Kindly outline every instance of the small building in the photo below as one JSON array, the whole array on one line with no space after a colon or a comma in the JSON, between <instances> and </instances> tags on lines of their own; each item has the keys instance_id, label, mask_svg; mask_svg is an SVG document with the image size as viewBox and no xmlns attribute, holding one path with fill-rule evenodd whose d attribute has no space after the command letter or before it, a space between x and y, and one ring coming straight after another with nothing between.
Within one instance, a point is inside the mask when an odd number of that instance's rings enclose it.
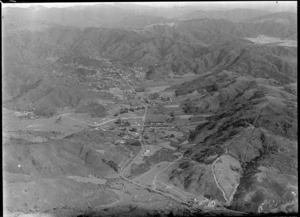
<instances>
[{"instance_id":1,"label":"small building","mask_svg":"<svg viewBox=\"0 0 300 217\"><path fill-rule=\"evenodd\" d=\"M148 150L145 150L142 154L142 156L149 156L150 154L150 150L146 149Z\"/></svg>"},{"instance_id":2,"label":"small building","mask_svg":"<svg viewBox=\"0 0 300 217\"><path fill-rule=\"evenodd\" d=\"M131 138L127 135L126 134L123 138L127 140L127 139Z\"/></svg>"},{"instance_id":3,"label":"small building","mask_svg":"<svg viewBox=\"0 0 300 217\"><path fill-rule=\"evenodd\" d=\"M215 207L215 203L216 205L215 201L211 201L206 205L209 207Z\"/></svg>"}]
</instances>

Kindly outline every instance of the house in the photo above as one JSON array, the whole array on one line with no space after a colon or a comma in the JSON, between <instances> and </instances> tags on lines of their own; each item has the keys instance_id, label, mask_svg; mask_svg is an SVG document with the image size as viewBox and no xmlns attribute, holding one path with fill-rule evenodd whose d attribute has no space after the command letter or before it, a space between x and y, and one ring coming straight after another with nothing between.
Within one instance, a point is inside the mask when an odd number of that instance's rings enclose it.
<instances>
[{"instance_id":1,"label":"house","mask_svg":"<svg viewBox=\"0 0 300 217\"><path fill-rule=\"evenodd\" d=\"M142 156L149 156L150 154L150 150L145 150L142 154Z\"/></svg>"},{"instance_id":2,"label":"house","mask_svg":"<svg viewBox=\"0 0 300 217\"><path fill-rule=\"evenodd\" d=\"M127 139L131 138L127 135L126 134L123 138L127 140Z\"/></svg>"}]
</instances>

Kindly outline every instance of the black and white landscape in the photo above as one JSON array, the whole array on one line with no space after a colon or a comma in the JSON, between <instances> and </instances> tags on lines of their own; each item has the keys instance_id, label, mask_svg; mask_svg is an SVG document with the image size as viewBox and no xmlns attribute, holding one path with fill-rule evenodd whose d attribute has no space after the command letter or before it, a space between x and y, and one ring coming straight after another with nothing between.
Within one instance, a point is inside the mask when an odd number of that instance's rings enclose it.
<instances>
[{"instance_id":1,"label":"black and white landscape","mask_svg":"<svg viewBox=\"0 0 300 217\"><path fill-rule=\"evenodd\" d=\"M298 213L298 154L297 71L297 2L272 2L241 2L233 3L203 2L136 3L52 4L2 4L2 48L3 188L3 215L8 217L113 216L200 216L223 215L234 216L258 214L269 215L294 215Z\"/></svg>"}]
</instances>

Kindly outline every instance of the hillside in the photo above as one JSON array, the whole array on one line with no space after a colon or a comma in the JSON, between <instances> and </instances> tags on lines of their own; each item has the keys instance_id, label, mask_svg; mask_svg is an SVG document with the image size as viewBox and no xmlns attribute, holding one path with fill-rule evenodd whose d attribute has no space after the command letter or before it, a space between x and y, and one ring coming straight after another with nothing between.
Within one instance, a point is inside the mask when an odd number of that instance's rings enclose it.
<instances>
[{"instance_id":1,"label":"hillside","mask_svg":"<svg viewBox=\"0 0 300 217\"><path fill-rule=\"evenodd\" d=\"M104 177L109 174L115 174L114 168L105 162L111 161L120 164L138 151L137 147L121 145L117 146L115 144L119 137L113 134L102 131L92 130L94 131L85 131L75 134L70 135L62 139L40 143L33 143L26 140L15 138L12 134L10 139L5 141L4 146L4 183L6 187L6 192L5 199L8 193L14 195L7 200L5 209L12 211L29 211L37 210L44 212L67 208L80 212L87 210L87 204L95 206L108 204L118 200L118 196L114 192L103 187L106 181ZM84 183L76 181L76 177L79 179L84 177L87 181ZM102 153L96 151L102 149ZM103 197L97 197L100 193ZM71 179L75 176L75 180Z\"/></svg>"},{"instance_id":2,"label":"hillside","mask_svg":"<svg viewBox=\"0 0 300 217\"><path fill-rule=\"evenodd\" d=\"M294 26L279 24L278 28L273 25L264 22L254 23L235 23L230 21L209 19L205 18L198 20L182 21L169 24L155 24L136 30L130 30L95 28L88 28L84 30L67 27L52 27L42 31L18 30L7 32L4 38L6 52L4 57L5 61L5 69L4 79L7 86L5 93L6 98L16 97L45 76L55 70L52 63L56 63L57 67L62 68L56 60L75 53L87 58L94 56L108 59L113 62L131 66L140 66L148 69L147 78L151 79L167 77L173 73L180 75L191 73L201 74L209 72L219 71L224 69L233 70L242 74L248 74L256 77L273 78L283 83L293 82L296 77L296 62L290 60L296 58L296 48L279 46L267 47L253 45L250 41L243 39L249 37L256 37L263 34L271 36L284 37L287 31L295 31ZM278 32L270 31L265 26L271 29L278 29ZM289 29L280 31L280 27Z\"/></svg>"},{"instance_id":3,"label":"hillside","mask_svg":"<svg viewBox=\"0 0 300 217\"><path fill-rule=\"evenodd\" d=\"M184 184L184 188L190 191L201 191L205 170L199 174L195 171L196 167L190 160L196 161L203 165L211 165L221 156L230 156L237 160L237 169L232 168L233 171L237 171L241 177L230 208L242 211L246 209L254 213L261 209L268 212L281 205L284 210L284 204L290 203L294 189L297 171L297 116L296 95L288 93L279 85L271 80L257 79L239 76L235 73L229 72L222 72L217 74L204 77L178 87L178 93L186 94L195 90L202 93L205 88L208 93L200 98L197 94L183 103L182 107L186 113L199 114L209 112L215 113L208 118L207 122L197 126L190 134L190 141L197 145L185 151L186 163L184 172L173 171L170 177L175 183ZM265 203L265 205L260 206L262 202L268 200L275 200L277 205ZM225 186L228 184L220 182L220 186ZM218 198L217 194L213 193L214 197Z\"/></svg>"},{"instance_id":4,"label":"hillside","mask_svg":"<svg viewBox=\"0 0 300 217\"><path fill-rule=\"evenodd\" d=\"M229 64L236 69L241 67L234 65L239 64L247 65L251 62L255 62L256 67L264 67L261 65L269 65L270 69L265 71L265 73L270 73L272 69L277 74L282 72L282 67L289 68L288 71L295 75L295 65L289 63L285 57L277 54L276 56L267 49L261 48L257 52L257 46L253 46L248 42L243 39L247 37L256 37L263 34L273 36L274 34L281 38L285 30L278 32L279 34L262 30L264 27L243 23L236 24L232 22L224 20L217 20L203 19L172 23L168 25L159 24L146 27L140 30L130 31L120 30L116 31L91 29L87 34L87 38L81 41L74 46L73 52L82 53L89 53L89 55L102 55L114 61L129 65L149 67L149 73L168 75L167 70L177 74L195 73L199 74L208 72L213 66L218 65L221 69L225 69ZM261 72L251 72L251 67L249 70L252 75L260 76ZM87 44L93 45L93 49L87 50ZM291 47L291 53L295 53L296 48ZM232 52L236 54L228 57L226 54ZM286 47L280 47L276 49L280 49L286 50ZM243 57L238 58L242 53ZM295 29L291 25L290 29ZM101 37L101 40L96 39ZM97 50L94 49L97 45Z\"/></svg>"}]
</instances>

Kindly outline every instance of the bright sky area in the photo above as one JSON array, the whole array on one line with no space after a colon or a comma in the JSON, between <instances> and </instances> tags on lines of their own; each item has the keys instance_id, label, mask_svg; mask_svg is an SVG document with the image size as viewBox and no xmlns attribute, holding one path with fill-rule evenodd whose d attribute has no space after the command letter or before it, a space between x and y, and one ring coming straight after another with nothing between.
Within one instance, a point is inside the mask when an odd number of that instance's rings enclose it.
<instances>
[{"instance_id":1,"label":"bright sky area","mask_svg":"<svg viewBox=\"0 0 300 217\"><path fill-rule=\"evenodd\" d=\"M244 8L269 9L271 8L275 10L277 9L280 10L292 9L296 10L297 6L297 1L244 1L236 2L238 1L231 2L227 1L207 2L190 2L186 1L182 2L178 1L179 2L158 2L118 2L125 4L129 3L130 4L135 4L156 7L167 7L190 6L195 5L199 6L203 6L203 9L211 10L215 7L227 9L225 8ZM34 5L38 5L48 7L65 7L81 5L91 5L98 4L104 2L95 2L91 3L88 2L84 3L23 3L3 4L4 6L17 7L29 7ZM112 2L106 2L103 4L117 4Z\"/></svg>"}]
</instances>

